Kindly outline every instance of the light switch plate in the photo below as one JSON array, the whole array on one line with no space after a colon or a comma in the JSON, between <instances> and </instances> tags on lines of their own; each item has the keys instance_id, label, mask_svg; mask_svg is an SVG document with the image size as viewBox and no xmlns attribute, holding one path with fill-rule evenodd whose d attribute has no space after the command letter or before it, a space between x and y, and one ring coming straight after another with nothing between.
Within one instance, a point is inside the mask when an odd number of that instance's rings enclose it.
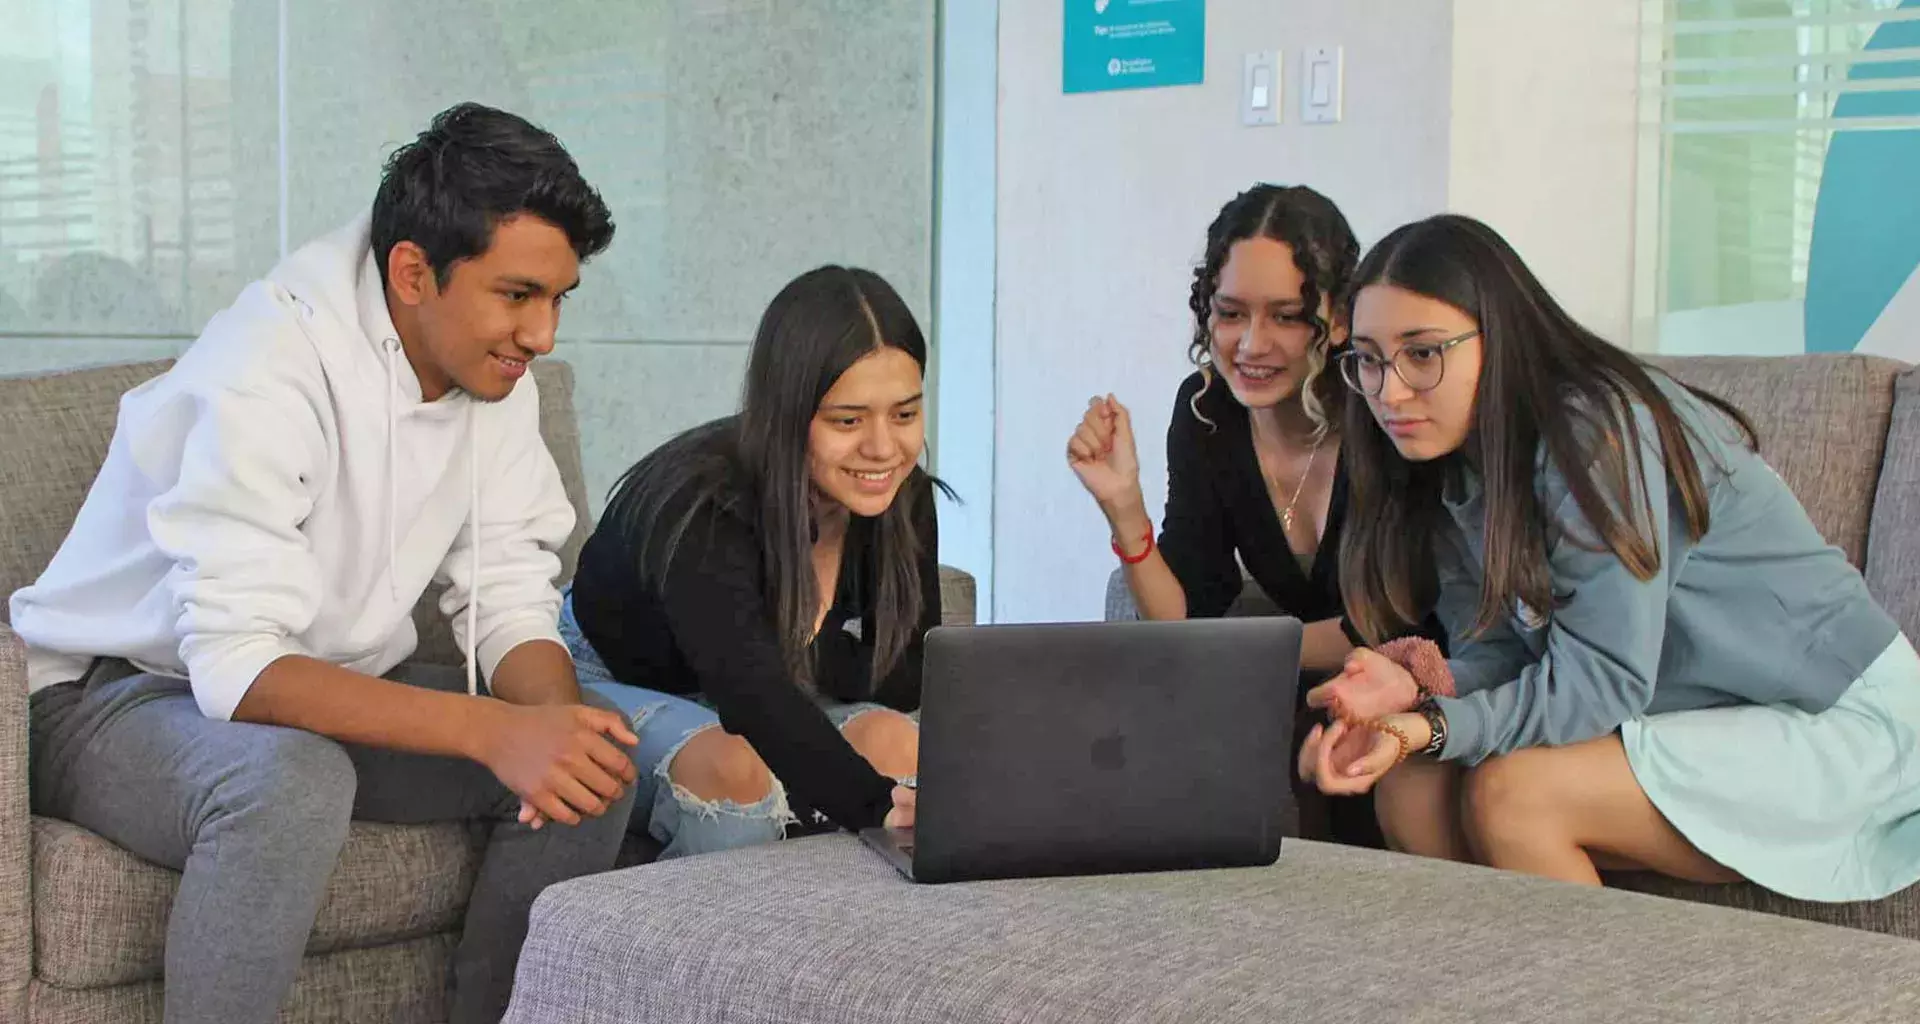
<instances>
[{"instance_id":1,"label":"light switch plate","mask_svg":"<svg viewBox=\"0 0 1920 1024\"><path fill-rule=\"evenodd\" d=\"M1277 51L1247 52L1243 64L1243 80L1239 103L1243 126L1278 125L1283 95L1281 54Z\"/></svg>"},{"instance_id":2,"label":"light switch plate","mask_svg":"<svg viewBox=\"0 0 1920 1024\"><path fill-rule=\"evenodd\" d=\"M1309 47L1303 52L1301 70L1301 99L1302 121L1309 124L1338 122L1342 115L1343 73L1343 48L1336 46Z\"/></svg>"}]
</instances>

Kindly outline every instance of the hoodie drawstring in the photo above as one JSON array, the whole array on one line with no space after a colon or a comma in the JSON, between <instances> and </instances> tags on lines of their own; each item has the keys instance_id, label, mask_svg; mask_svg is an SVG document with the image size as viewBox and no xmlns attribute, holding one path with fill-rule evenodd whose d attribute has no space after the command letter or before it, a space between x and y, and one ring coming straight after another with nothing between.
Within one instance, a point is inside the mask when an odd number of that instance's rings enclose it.
<instances>
[{"instance_id":1,"label":"hoodie drawstring","mask_svg":"<svg viewBox=\"0 0 1920 1024\"><path fill-rule=\"evenodd\" d=\"M480 516L479 445L477 403L470 400L467 406L470 500L468 534L470 560L465 645L467 691L470 696L478 695L477 650L477 611L479 602L480 540L478 525ZM398 416L396 390L398 382L396 364L401 348L399 339L390 337L383 341L386 358L387 379L386 398L388 458L388 510L387 525L389 586L391 595L398 597L397 538L398 449L397 434Z\"/></svg>"},{"instance_id":2,"label":"hoodie drawstring","mask_svg":"<svg viewBox=\"0 0 1920 1024\"><path fill-rule=\"evenodd\" d=\"M383 341L382 347L385 351L387 376L386 385L388 500L387 532L389 565L389 587L391 596L398 598L400 592L397 575L397 469L398 455L397 432L397 401L395 393L397 386L396 360L401 347L398 339L390 337Z\"/></svg>"},{"instance_id":3,"label":"hoodie drawstring","mask_svg":"<svg viewBox=\"0 0 1920 1024\"><path fill-rule=\"evenodd\" d=\"M477 611L480 589L480 539L478 525L480 519L479 436L478 403L470 399L467 408L469 454L470 497L469 526L470 570L467 612L466 649L467 686L469 695L477 696Z\"/></svg>"}]
</instances>

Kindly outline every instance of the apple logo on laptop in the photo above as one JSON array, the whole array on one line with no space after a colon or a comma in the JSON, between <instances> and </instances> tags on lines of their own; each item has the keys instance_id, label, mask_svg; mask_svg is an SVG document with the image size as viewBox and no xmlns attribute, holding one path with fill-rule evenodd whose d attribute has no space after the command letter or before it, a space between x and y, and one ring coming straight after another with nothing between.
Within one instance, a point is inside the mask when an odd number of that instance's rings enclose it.
<instances>
[{"instance_id":1,"label":"apple logo on laptop","mask_svg":"<svg viewBox=\"0 0 1920 1024\"><path fill-rule=\"evenodd\" d=\"M1091 745L1090 752L1093 766L1103 770L1119 770L1126 766L1126 755L1123 736L1119 732L1096 739Z\"/></svg>"}]
</instances>

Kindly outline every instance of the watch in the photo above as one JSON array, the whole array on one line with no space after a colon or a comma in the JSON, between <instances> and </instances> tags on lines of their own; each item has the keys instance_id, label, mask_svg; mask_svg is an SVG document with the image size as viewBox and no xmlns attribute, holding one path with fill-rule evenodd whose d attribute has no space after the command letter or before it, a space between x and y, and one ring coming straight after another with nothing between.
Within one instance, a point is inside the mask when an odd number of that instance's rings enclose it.
<instances>
[{"instance_id":1,"label":"watch","mask_svg":"<svg viewBox=\"0 0 1920 1024\"><path fill-rule=\"evenodd\" d=\"M1437 756L1444 748L1447 737L1447 723L1445 715L1435 701L1428 699L1417 708L1427 722L1431 735L1430 743L1419 753L1430 757Z\"/></svg>"}]
</instances>

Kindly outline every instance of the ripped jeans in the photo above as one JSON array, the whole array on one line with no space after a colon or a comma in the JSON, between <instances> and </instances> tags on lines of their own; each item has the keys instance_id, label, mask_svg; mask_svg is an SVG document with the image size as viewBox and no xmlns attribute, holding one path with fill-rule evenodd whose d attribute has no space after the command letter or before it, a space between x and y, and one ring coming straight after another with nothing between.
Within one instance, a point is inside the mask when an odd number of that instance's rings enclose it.
<instances>
[{"instance_id":1,"label":"ripped jeans","mask_svg":"<svg viewBox=\"0 0 1920 1024\"><path fill-rule=\"evenodd\" d=\"M662 844L661 860L779 841L793 820L783 784L775 777L769 796L753 803L705 799L672 782L670 768L675 756L694 735L720 726L718 713L700 697L668 694L618 682L581 632L574 614L569 589L562 607L558 629L572 656L580 685L611 702L629 719L640 743L629 752L637 770L630 831L647 835ZM821 699L819 703L835 726L842 729L860 715L883 707L874 703L847 703Z\"/></svg>"}]
</instances>

